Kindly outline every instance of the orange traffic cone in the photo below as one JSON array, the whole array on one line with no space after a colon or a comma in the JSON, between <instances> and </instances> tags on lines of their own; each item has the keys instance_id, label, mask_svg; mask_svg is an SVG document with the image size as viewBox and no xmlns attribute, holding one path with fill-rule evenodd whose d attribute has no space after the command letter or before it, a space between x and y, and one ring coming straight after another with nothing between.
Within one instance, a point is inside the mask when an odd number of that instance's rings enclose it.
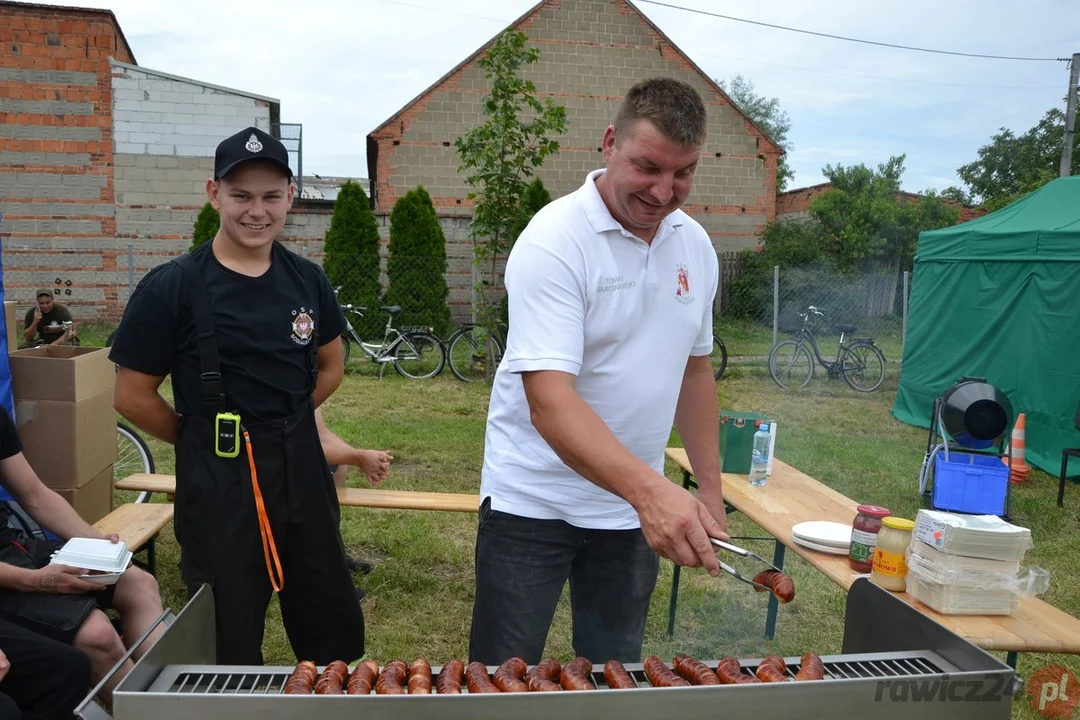
<instances>
[{"instance_id":1,"label":"orange traffic cone","mask_svg":"<svg viewBox=\"0 0 1080 720\"><path fill-rule=\"evenodd\" d=\"M1026 426L1026 417L1024 413L1020 413L1013 428L1010 441L1012 460L1010 475L1010 481L1016 484L1022 484L1026 482L1031 468L1026 462L1026 440L1025 436ZM1002 462L1008 464L1007 456Z\"/></svg>"}]
</instances>

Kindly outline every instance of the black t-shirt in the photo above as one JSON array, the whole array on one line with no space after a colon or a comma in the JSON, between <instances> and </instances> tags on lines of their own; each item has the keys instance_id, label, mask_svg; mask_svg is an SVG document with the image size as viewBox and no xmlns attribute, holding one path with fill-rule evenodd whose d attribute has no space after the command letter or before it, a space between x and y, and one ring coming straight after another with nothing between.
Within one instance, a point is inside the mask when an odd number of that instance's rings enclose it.
<instances>
[{"instance_id":1,"label":"black t-shirt","mask_svg":"<svg viewBox=\"0 0 1080 720\"><path fill-rule=\"evenodd\" d=\"M21 452L23 448L14 422L6 408L0 405L0 460L7 459ZM11 513L7 502L0 501L0 533L8 526ZM6 489L6 478L0 477L0 484L4 484Z\"/></svg>"},{"instance_id":2,"label":"black t-shirt","mask_svg":"<svg viewBox=\"0 0 1080 720\"><path fill-rule=\"evenodd\" d=\"M328 279L318 266L273 242L270 269L260 277L249 277L225 268L213 254L211 242L196 248L191 254L199 268L209 294L208 302L214 322L223 385L229 409L240 414L242 421L266 421L295 414L311 392L311 343L325 344L340 336L346 324ZM114 339L110 359L118 365L152 376L171 376L177 412L211 418L215 411L206 407L201 399L200 362L193 314L182 270L174 261L153 269L139 284L130 299Z\"/></svg>"},{"instance_id":3,"label":"black t-shirt","mask_svg":"<svg viewBox=\"0 0 1080 720\"><path fill-rule=\"evenodd\" d=\"M58 339L64 334L63 322L71 322L73 319L69 310L65 306L54 303L52 309L47 313L43 313L37 329L37 338L50 343ZM24 317L24 330L32 325L35 308L31 308Z\"/></svg>"}]
</instances>

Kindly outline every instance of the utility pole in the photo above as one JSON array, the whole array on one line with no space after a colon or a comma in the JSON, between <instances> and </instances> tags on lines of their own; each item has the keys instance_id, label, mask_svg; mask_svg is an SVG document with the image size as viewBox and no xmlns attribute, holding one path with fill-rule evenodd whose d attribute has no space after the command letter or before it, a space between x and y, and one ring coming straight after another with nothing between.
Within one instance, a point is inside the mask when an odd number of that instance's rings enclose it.
<instances>
[{"instance_id":1,"label":"utility pole","mask_svg":"<svg viewBox=\"0 0 1080 720\"><path fill-rule=\"evenodd\" d=\"M1063 148L1059 173L1059 177L1066 177L1071 174L1073 145L1075 141L1075 131L1076 127L1078 83L1080 79L1080 52L1072 55L1070 77L1068 89Z\"/></svg>"}]
</instances>

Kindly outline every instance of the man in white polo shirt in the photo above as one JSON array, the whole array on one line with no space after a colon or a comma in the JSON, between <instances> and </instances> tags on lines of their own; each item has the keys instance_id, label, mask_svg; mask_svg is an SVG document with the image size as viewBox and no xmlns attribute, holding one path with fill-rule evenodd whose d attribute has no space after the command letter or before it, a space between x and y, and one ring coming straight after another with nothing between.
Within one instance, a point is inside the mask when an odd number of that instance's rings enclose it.
<instances>
[{"instance_id":1,"label":"man in white polo shirt","mask_svg":"<svg viewBox=\"0 0 1080 720\"><path fill-rule=\"evenodd\" d=\"M686 83L655 77L632 87L602 141L606 169L590 172L582 188L542 208L516 242L506 268L510 324L506 353L495 376L487 424L476 552L476 588L469 657L495 666L516 655L531 663L539 662L562 587L570 579L574 652L595 662L640 660L646 617L658 574L659 554L683 566L703 566L715 576L720 569L708 536L727 540L719 461L716 389L709 358L712 346L712 307L718 281L718 260L707 233L679 208L688 197L706 136L706 111L699 94ZM701 484L696 497L663 476L664 449L674 422Z\"/></svg>"}]
</instances>

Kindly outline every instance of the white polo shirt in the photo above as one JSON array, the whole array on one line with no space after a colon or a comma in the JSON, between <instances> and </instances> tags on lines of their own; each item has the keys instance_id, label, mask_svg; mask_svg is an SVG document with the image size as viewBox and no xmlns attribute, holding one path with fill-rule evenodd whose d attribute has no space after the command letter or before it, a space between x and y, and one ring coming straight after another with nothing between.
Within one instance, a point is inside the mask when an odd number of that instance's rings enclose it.
<instances>
[{"instance_id":1,"label":"white polo shirt","mask_svg":"<svg viewBox=\"0 0 1080 720\"><path fill-rule=\"evenodd\" d=\"M650 245L623 229L606 208L594 181L604 170L593 171L580 189L551 203L538 212L516 243L507 261L505 279L509 301L510 327L506 352L496 374L489 405L480 498L491 496L492 509L533 518L562 520L579 527L594 529L631 529L641 527L636 511L624 500L589 481L567 467L533 427L519 372L555 369L577 375L576 389L622 444L640 460L662 473L665 447L670 435L687 359L692 355L709 355L712 350L712 307L718 283L718 258L705 229L679 209L664 219Z\"/></svg>"}]
</instances>

